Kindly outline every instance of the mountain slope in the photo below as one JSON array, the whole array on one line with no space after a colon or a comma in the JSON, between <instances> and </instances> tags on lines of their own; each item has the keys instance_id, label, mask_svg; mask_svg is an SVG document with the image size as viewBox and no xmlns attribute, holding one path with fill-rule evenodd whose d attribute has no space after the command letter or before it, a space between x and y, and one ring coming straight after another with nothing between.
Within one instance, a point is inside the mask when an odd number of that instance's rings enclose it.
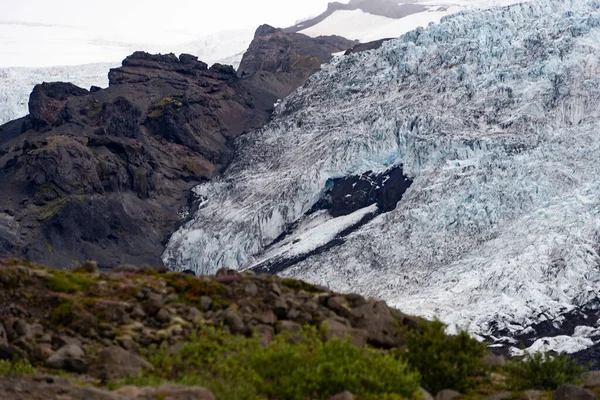
<instances>
[{"instance_id":1,"label":"mountain slope","mask_svg":"<svg viewBox=\"0 0 600 400\"><path fill-rule=\"evenodd\" d=\"M225 168L233 157L232 141L239 135L263 126L268 122L275 102L300 86L322 64L332 59L331 53L348 49L354 43L338 37L311 38L301 34L288 34L271 27L262 27L270 34L259 34L244 57L246 68L244 77L239 77L231 66L216 64L211 67L190 55L152 55L138 51L125 59L122 67L109 70L109 88L88 91L67 83L46 83L35 87L29 99L29 116L0 127L0 253L21 256L57 267L64 267L76 260L94 259L104 267L113 267L122 263L160 264L165 242L178 225L180 216L193 208L193 202L188 203L190 189L202 181L213 178Z\"/></svg>"},{"instance_id":2,"label":"mountain slope","mask_svg":"<svg viewBox=\"0 0 600 400\"><path fill-rule=\"evenodd\" d=\"M600 2L542 0L493 10L465 12L444 18L439 25L418 29L372 52L356 54L333 61L278 107L274 120L263 130L237 140L238 156L222 179L197 187L195 192L202 204L194 218L172 237L163 259L175 270L189 269L208 273L224 266L238 269L268 264L269 254L280 257L282 252L267 252L287 237L283 258L272 260L274 266L285 264L287 254L305 254L283 273L331 286L380 297L422 316L439 315L444 320L483 335L516 335L537 322L561 325L561 314L589 304L600 295L599 219L600 188L595 180L600 170ZM330 201L334 180L371 171L384 177L397 167L412 183L394 210L355 220L352 232L322 205ZM569 343L571 352L591 345L599 337L594 320ZM324 227L338 226L333 234L322 235Z\"/></svg>"}]
</instances>

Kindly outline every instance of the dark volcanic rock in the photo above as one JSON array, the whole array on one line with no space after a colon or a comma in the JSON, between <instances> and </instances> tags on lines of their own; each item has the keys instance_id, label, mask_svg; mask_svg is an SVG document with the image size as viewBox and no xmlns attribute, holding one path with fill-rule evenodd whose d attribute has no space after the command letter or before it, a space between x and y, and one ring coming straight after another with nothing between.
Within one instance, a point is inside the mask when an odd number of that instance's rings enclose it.
<instances>
[{"instance_id":1,"label":"dark volcanic rock","mask_svg":"<svg viewBox=\"0 0 600 400\"><path fill-rule=\"evenodd\" d=\"M193 56L155 55L136 53L124 60L123 67L111 70L109 88L92 93L69 84L42 84L34 89L30 101L31 115L21 121L0 127L0 175L0 209L13 214L9 220L6 216L0 224L1 249L14 255L20 255L58 267L70 266L73 260L95 259L104 267L126 263L159 264L164 242L177 225L180 213L187 208L188 192L194 185L219 173L232 158L230 141L243 133L261 126L268 121L276 96L264 88L257 88L238 79L230 67L209 68Z\"/></svg>"},{"instance_id":2,"label":"dark volcanic rock","mask_svg":"<svg viewBox=\"0 0 600 400\"><path fill-rule=\"evenodd\" d=\"M361 43L356 45L352 48L347 50L344 55L348 55L376 49L380 48L386 41L393 40L390 38L385 38L383 39L382 39L366 43Z\"/></svg>"},{"instance_id":3,"label":"dark volcanic rock","mask_svg":"<svg viewBox=\"0 0 600 400\"><path fill-rule=\"evenodd\" d=\"M87 95L89 92L70 83L56 82L58 83L44 83L35 87L30 97L29 101L30 121L39 126L50 125L57 125L68 119L68 114L65 106L66 102L69 97Z\"/></svg>"},{"instance_id":4,"label":"dark volcanic rock","mask_svg":"<svg viewBox=\"0 0 600 400\"><path fill-rule=\"evenodd\" d=\"M46 83L36 86L30 98L30 116L0 126L0 254L24 257L56 267L67 267L93 258L103 268L126 264L162 264L161 256L166 242L186 214L195 206L189 192L192 187L219 174L229 163L233 155L233 140L242 134L261 127L269 120L275 102L302 84L322 63L330 60L331 52L350 47L344 38L312 39L303 35L288 35L269 27L261 27L255 41L245 56L248 69L241 80L231 66L216 64L211 67L191 55L155 55L137 52L126 58L120 67L109 71L108 89L93 88L91 92L66 83Z\"/></svg>"},{"instance_id":5,"label":"dark volcanic rock","mask_svg":"<svg viewBox=\"0 0 600 400\"><path fill-rule=\"evenodd\" d=\"M238 77L251 77L258 85L266 83L270 88L278 88L277 92L280 98L285 97L302 84L310 75L318 70L321 65L330 61L333 53L339 52L353 47L357 43L338 36L322 36L315 39L302 34L286 32L268 25L263 25L256 30L255 37L248 50L244 55L238 71Z\"/></svg>"},{"instance_id":6,"label":"dark volcanic rock","mask_svg":"<svg viewBox=\"0 0 600 400\"><path fill-rule=\"evenodd\" d=\"M380 212L388 212L394 210L405 192L411 186L412 181L404 175L402 167L396 167L382 174L374 174L370 172L364 174L351 176L333 180L333 188L331 191L331 208L329 211L332 216L336 217L350 214L356 211L373 204L377 204Z\"/></svg>"}]
</instances>

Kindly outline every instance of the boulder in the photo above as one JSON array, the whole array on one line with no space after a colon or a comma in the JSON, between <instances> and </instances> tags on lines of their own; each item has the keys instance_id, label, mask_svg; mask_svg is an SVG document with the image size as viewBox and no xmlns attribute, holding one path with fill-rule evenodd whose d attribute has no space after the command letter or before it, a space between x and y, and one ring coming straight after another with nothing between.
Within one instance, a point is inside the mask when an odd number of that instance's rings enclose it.
<instances>
[{"instance_id":1,"label":"boulder","mask_svg":"<svg viewBox=\"0 0 600 400\"><path fill-rule=\"evenodd\" d=\"M80 347L74 344L70 344L62 347L49 357L46 361L45 365L49 368L78 373L83 373L87 370L87 366L84 360L85 353Z\"/></svg>"},{"instance_id":2,"label":"boulder","mask_svg":"<svg viewBox=\"0 0 600 400\"><path fill-rule=\"evenodd\" d=\"M301 331L303 327L299 324L292 321L281 321L277 323L275 328L277 333L287 332L296 333Z\"/></svg>"},{"instance_id":3,"label":"boulder","mask_svg":"<svg viewBox=\"0 0 600 400\"><path fill-rule=\"evenodd\" d=\"M247 333L247 328L244 323L240 314L239 311L234 308L230 307L225 311L224 315L225 321L225 325L229 327L231 332L235 334L243 334Z\"/></svg>"},{"instance_id":4,"label":"boulder","mask_svg":"<svg viewBox=\"0 0 600 400\"><path fill-rule=\"evenodd\" d=\"M360 329L365 329L368 334L367 339L368 343L375 347L386 348L396 347L404 342L404 337L398 332L397 321L393 316L388 307L383 301L375 301L363 305L352 310L351 317L353 320L353 326Z\"/></svg>"},{"instance_id":5,"label":"boulder","mask_svg":"<svg viewBox=\"0 0 600 400\"><path fill-rule=\"evenodd\" d=\"M90 366L89 371L90 375L104 381L131 376L138 375L144 369L152 369L152 365L138 356L118 346L111 346L103 350L99 353L94 361Z\"/></svg>"},{"instance_id":6,"label":"boulder","mask_svg":"<svg viewBox=\"0 0 600 400\"><path fill-rule=\"evenodd\" d=\"M328 319L322 322L321 327L325 332L325 336L326 340L331 340L332 338L349 339L355 346L360 347L366 346L368 333L365 329L356 329L345 325L335 320L331 319Z\"/></svg>"}]
</instances>

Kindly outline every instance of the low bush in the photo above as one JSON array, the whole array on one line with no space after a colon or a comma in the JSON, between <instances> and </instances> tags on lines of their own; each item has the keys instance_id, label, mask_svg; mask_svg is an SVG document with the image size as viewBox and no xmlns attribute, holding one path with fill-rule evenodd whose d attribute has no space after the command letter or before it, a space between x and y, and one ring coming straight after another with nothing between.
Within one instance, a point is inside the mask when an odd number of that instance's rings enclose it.
<instances>
[{"instance_id":1,"label":"low bush","mask_svg":"<svg viewBox=\"0 0 600 400\"><path fill-rule=\"evenodd\" d=\"M48 281L47 285L50 290L63 293L75 293L87 290L95 281L86 274L72 272L60 271L54 271L53 276Z\"/></svg>"},{"instance_id":2,"label":"low bush","mask_svg":"<svg viewBox=\"0 0 600 400\"><path fill-rule=\"evenodd\" d=\"M34 374L36 371L34 367L26 360L16 360L12 361L6 360L0 360L0 376L26 375Z\"/></svg>"},{"instance_id":3,"label":"low bush","mask_svg":"<svg viewBox=\"0 0 600 400\"><path fill-rule=\"evenodd\" d=\"M561 355L554 358L548 354L537 353L535 354L527 354L523 359L510 362L506 369L510 375L510 380L512 388L516 390L530 389L549 390L553 390L566 383L571 383L575 384L580 383L581 375L587 368L578 365L577 361L570 358L566 355Z\"/></svg>"},{"instance_id":4,"label":"low bush","mask_svg":"<svg viewBox=\"0 0 600 400\"><path fill-rule=\"evenodd\" d=\"M139 377L126 380L123 384L157 385L166 381L184 384L205 386L214 392L218 399L326 399L335 394L347 390L365 399L413 398L419 387L419 375L408 370L405 362L397 360L392 354L378 350L357 348L347 341L335 340L324 343L316 329L307 328L300 334L277 336L271 346L263 347L257 337L249 338L230 335L221 331L209 329L192 338L176 354L168 353L165 348L151 349L147 356L156 369Z\"/></svg>"},{"instance_id":5,"label":"low bush","mask_svg":"<svg viewBox=\"0 0 600 400\"><path fill-rule=\"evenodd\" d=\"M410 366L420 372L423 386L432 393L436 393L444 389L451 389L464 392L472 386L473 378L484 375L486 372L482 360L487 351L485 345L472 338L464 331L455 336L446 336L444 324L437 320L435 321L422 323L419 329L409 332L407 336L407 343L408 351L406 355Z\"/></svg>"}]
</instances>

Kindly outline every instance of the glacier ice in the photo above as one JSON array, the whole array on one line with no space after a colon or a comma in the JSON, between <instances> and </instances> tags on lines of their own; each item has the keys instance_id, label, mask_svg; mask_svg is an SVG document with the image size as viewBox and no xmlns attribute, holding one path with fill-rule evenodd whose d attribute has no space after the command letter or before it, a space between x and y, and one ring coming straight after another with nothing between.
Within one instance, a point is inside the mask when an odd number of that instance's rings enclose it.
<instances>
[{"instance_id":1,"label":"glacier ice","mask_svg":"<svg viewBox=\"0 0 600 400\"><path fill-rule=\"evenodd\" d=\"M221 267L244 269L263 259L263 251L291 224L299 220L319 200L329 179L402 164L406 173L414 182L394 211L380 215L347 237L342 245L313 256L286 270L284 274L323 284L340 291L353 291L382 298L406 312L443 320L477 334L488 335L498 328L517 332L534 323L555 318L598 297L600 290L600 181L600 0L540 0L506 7L462 12L383 44L381 49L335 59L279 105L270 125L237 140L238 157L223 177L193 189L201 202L197 213L173 235L163 257L172 270L193 269L207 274Z\"/></svg>"}]
</instances>

